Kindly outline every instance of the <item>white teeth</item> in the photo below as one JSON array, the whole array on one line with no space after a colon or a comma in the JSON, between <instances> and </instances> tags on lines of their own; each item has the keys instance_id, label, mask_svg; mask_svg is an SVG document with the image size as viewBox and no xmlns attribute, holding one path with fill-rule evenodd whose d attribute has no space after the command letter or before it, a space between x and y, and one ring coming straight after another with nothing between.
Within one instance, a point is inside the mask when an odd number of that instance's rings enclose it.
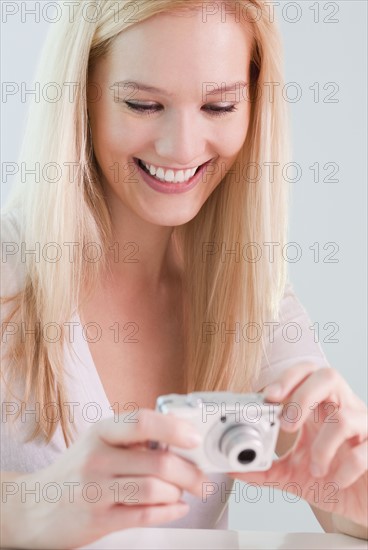
<instances>
[{"instance_id":1,"label":"white teeth","mask_svg":"<svg viewBox=\"0 0 368 550\"><path fill-rule=\"evenodd\" d=\"M164 176L165 181L168 182L173 182L174 180L174 174L173 170L167 170Z\"/></svg>"},{"instance_id":2,"label":"white teeth","mask_svg":"<svg viewBox=\"0 0 368 550\"><path fill-rule=\"evenodd\" d=\"M185 179L189 179L193 176L196 169L192 170L194 169L189 169L185 171L185 176L184 174Z\"/></svg>"},{"instance_id":3,"label":"white teeth","mask_svg":"<svg viewBox=\"0 0 368 550\"><path fill-rule=\"evenodd\" d=\"M162 168L158 168L156 173L156 177L159 179L165 180L163 179L165 179L164 175L164 170Z\"/></svg>"},{"instance_id":4,"label":"white teeth","mask_svg":"<svg viewBox=\"0 0 368 550\"><path fill-rule=\"evenodd\" d=\"M181 183L188 180L193 176L197 169L198 168L189 169L184 171L180 170L175 173L173 170L169 169L165 171L163 168L156 168L155 166L146 164L145 162L141 161L144 166L149 170L150 174L158 179L166 182L177 183Z\"/></svg>"},{"instance_id":5,"label":"white teeth","mask_svg":"<svg viewBox=\"0 0 368 550\"><path fill-rule=\"evenodd\" d=\"M184 182L185 178L185 174L183 170L181 170L176 173L174 183L180 183Z\"/></svg>"}]
</instances>

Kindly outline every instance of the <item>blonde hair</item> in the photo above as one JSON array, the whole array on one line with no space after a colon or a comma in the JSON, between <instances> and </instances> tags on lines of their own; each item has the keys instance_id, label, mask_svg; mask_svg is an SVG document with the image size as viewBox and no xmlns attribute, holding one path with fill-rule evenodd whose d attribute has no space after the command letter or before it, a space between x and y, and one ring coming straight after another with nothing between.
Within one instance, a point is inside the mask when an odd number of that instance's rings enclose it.
<instances>
[{"instance_id":1,"label":"blonde hair","mask_svg":"<svg viewBox=\"0 0 368 550\"><path fill-rule=\"evenodd\" d=\"M186 354L185 363L186 391L250 391L259 374L264 345L264 337L252 342L243 337L237 342L217 337L204 341L203 328L206 323L224 324L228 328L251 326L264 327L264 321L276 320L287 277L282 251L287 234L288 189L279 169L273 179L268 177L264 162L277 162L281 166L289 160L288 122L286 107L280 93L275 93L272 103L264 92L264 83L280 83L276 90L283 88L281 43L277 25L271 20L262 0L237 0L240 6L253 6L261 16L257 21L246 21L254 37L250 71L251 116L246 140L234 164L242 176L240 183L235 170L228 172L195 217L186 224L174 228L173 236L183 263L183 283L186 297L184 322ZM113 0L96 0L99 16L95 23L82 18L82 2L76 7L73 24L64 16L49 32L36 78L41 83L79 83L72 104L65 93L58 102L41 101L32 105L20 157L23 162L56 163L62 167L67 162L77 163L76 176L72 182L64 170L60 179L52 184L43 177L36 183L16 181L3 212L20 211L23 237L31 248L31 243L81 243L94 242L104 252L100 262L85 262L78 253L72 263L64 253L58 262L35 262L33 258L26 258L24 286L17 294L2 298L3 304L13 300L15 305L4 322L14 321L21 327L7 347L7 384L11 388L14 381L24 380L23 402L27 402L32 394L41 407L50 402L59 404L61 429L67 446L73 441L69 423L61 405L66 399L63 347L64 341L72 351L63 324L69 320L79 303L81 284L92 290L103 270L107 267L106 252L111 241L112 229L109 211L104 201L89 133L86 98L83 90L91 63L107 53L117 35L133 24L124 19L116 21ZM264 253L255 261L225 261L221 253L210 254L203 262L203 245L217 249L250 243L261 245L278 242L272 263ZM134 0L137 7L134 24L160 13L199 9L204 2L193 0ZM52 343L44 340L38 328L33 338L24 338L22 320L26 326L45 326L48 322L58 323L62 332L61 340ZM49 443L58 424L41 418L29 440L42 434ZM244 167L260 167L260 177L255 181L243 181ZM121 0L122 8L130 2Z\"/></svg>"}]
</instances>

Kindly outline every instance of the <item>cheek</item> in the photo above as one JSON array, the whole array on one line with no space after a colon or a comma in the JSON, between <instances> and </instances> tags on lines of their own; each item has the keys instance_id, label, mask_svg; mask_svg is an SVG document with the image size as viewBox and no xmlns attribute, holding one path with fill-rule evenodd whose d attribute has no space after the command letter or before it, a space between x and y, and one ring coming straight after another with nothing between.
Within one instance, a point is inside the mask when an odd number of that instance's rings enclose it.
<instances>
[{"instance_id":1,"label":"cheek","mask_svg":"<svg viewBox=\"0 0 368 550\"><path fill-rule=\"evenodd\" d=\"M229 159L231 161L236 157L243 145L246 137L247 131L248 126L244 127L245 125L237 124L232 126L225 132L221 133L220 139L217 142L217 149L219 156L225 159Z\"/></svg>"},{"instance_id":2,"label":"cheek","mask_svg":"<svg viewBox=\"0 0 368 550\"><path fill-rule=\"evenodd\" d=\"M237 116L223 128L220 133L219 131L217 143L220 156L231 158L237 155L237 154L243 145L247 135L249 124L249 108L247 105L246 108L241 110Z\"/></svg>"},{"instance_id":3,"label":"cheek","mask_svg":"<svg viewBox=\"0 0 368 550\"><path fill-rule=\"evenodd\" d=\"M99 121L96 125L93 138L95 154L101 168L105 168L116 162L125 163L127 157L133 156L143 142L144 133L138 131L136 123L130 124L121 117L115 114L114 116L99 117Z\"/></svg>"},{"instance_id":4,"label":"cheek","mask_svg":"<svg viewBox=\"0 0 368 550\"><path fill-rule=\"evenodd\" d=\"M92 124L93 146L97 162L104 176L110 187L117 189L124 183L134 181L134 173L136 168L131 161L131 157L136 155L147 139L147 133L140 129L136 121L129 121L120 113L112 112L107 111L100 111L94 125Z\"/></svg>"}]
</instances>

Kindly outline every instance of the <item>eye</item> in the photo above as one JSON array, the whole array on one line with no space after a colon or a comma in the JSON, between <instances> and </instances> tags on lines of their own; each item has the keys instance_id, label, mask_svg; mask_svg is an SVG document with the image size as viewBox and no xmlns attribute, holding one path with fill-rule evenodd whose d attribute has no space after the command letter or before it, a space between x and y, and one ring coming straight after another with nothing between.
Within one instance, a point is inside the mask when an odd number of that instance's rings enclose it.
<instances>
[{"instance_id":1,"label":"eye","mask_svg":"<svg viewBox=\"0 0 368 550\"><path fill-rule=\"evenodd\" d=\"M159 105L155 104L143 104L135 103L128 101L123 102L126 104L128 108L134 111L146 114L151 114L158 111L159 110L163 108Z\"/></svg>"},{"instance_id":2,"label":"eye","mask_svg":"<svg viewBox=\"0 0 368 550\"><path fill-rule=\"evenodd\" d=\"M237 109L236 105L230 105L225 107L215 106L211 106L207 107L207 110L216 116L219 116L236 111L237 111Z\"/></svg>"},{"instance_id":3,"label":"eye","mask_svg":"<svg viewBox=\"0 0 368 550\"><path fill-rule=\"evenodd\" d=\"M143 104L135 103L128 101L123 102L126 104L128 108L136 112L148 115L153 114L163 109L162 105L156 104ZM212 116L222 116L237 110L237 106L233 104L225 107L217 106L216 105L208 106L204 109Z\"/></svg>"}]
</instances>

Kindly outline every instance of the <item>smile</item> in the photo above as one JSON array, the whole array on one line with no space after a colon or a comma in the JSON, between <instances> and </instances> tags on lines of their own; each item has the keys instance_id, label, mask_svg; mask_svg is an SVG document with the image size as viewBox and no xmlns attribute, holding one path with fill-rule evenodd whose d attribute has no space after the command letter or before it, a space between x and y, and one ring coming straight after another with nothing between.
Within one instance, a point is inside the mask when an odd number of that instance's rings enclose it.
<instances>
[{"instance_id":1,"label":"smile","mask_svg":"<svg viewBox=\"0 0 368 550\"><path fill-rule=\"evenodd\" d=\"M166 170L160 167L156 169L156 174L152 176L151 172L147 166L152 166L144 163L139 159L133 157L133 160L137 167L140 178L154 191L170 195L175 195L188 192L198 185L201 180L202 182L205 173L209 165L213 159L209 160L205 163L196 168L184 170L175 171L171 169ZM156 176L163 176L163 178L159 178Z\"/></svg>"},{"instance_id":2,"label":"smile","mask_svg":"<svg viewBox=\"0 0 368 550\"><path fill-rule=\"evenodd\" d=\"M167 169L146 163L140 159L135 159L138 163L141 168L148 174L160 181L170 183L183 183L190 180L202 165L189 169L183 170L179 170Z\"/></svg>"}]
</instances>

